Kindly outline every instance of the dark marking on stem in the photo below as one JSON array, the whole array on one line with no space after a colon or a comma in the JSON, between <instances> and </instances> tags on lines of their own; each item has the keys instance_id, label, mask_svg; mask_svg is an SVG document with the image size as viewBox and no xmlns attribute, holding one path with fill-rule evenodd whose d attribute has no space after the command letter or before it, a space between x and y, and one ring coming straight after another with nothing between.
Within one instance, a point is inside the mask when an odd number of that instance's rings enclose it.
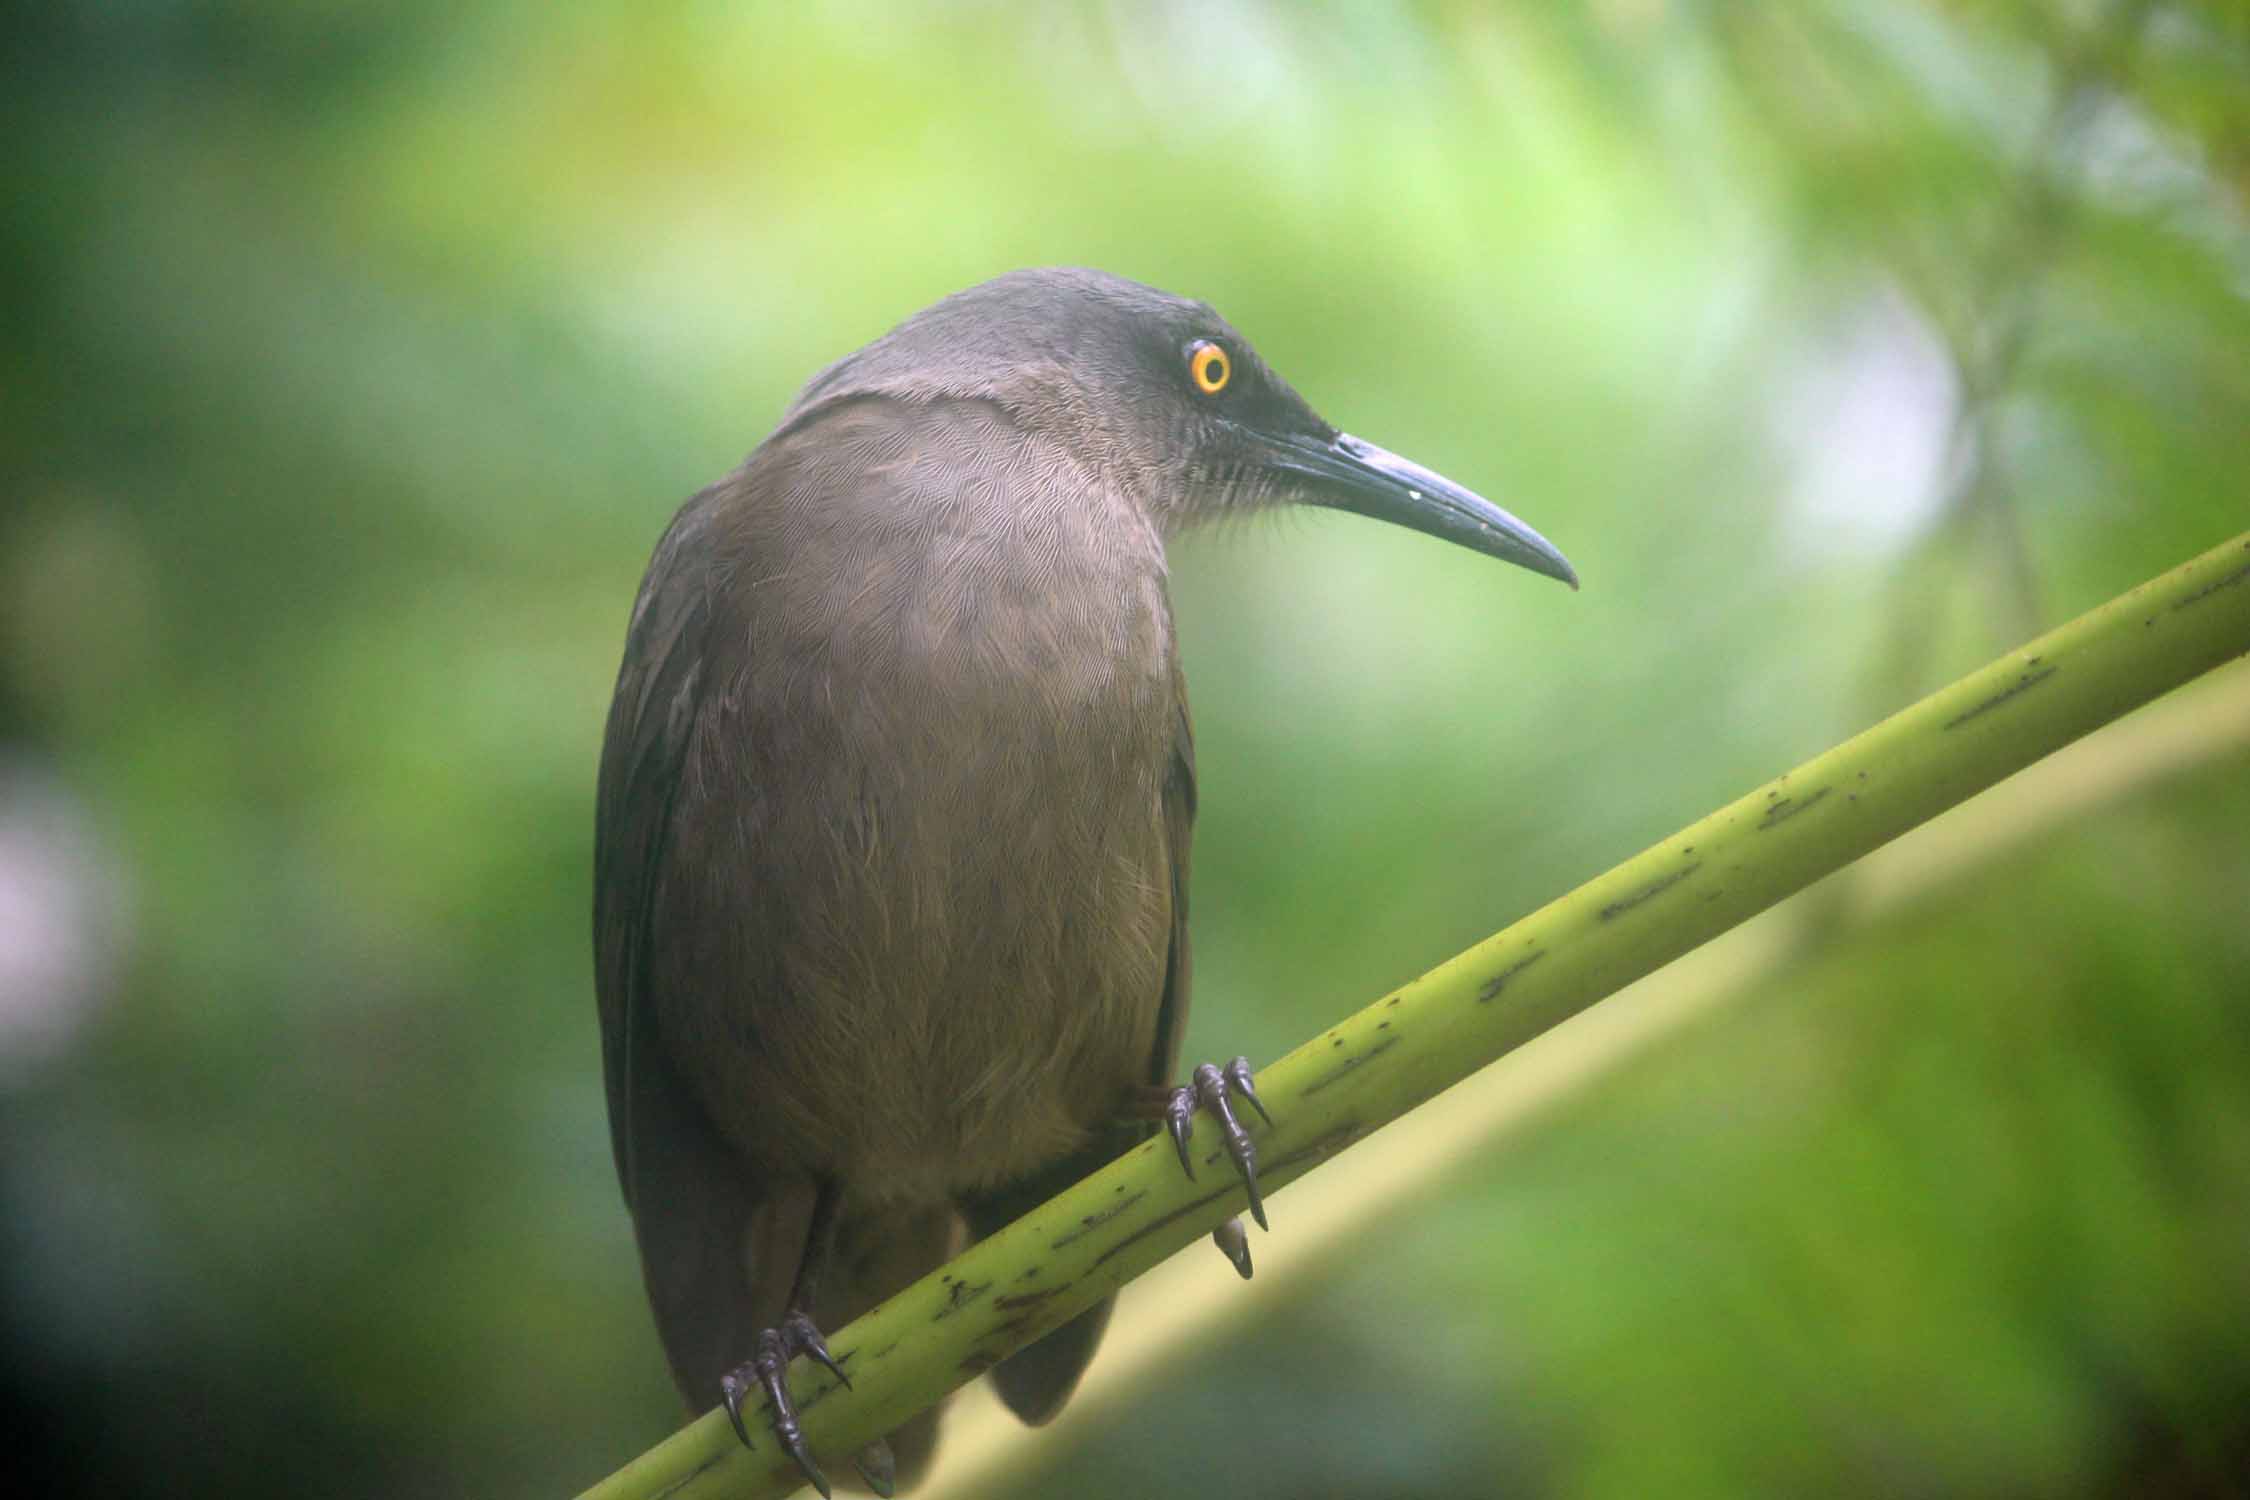
<instances>
[{"instance_id":1,"label":"dark marking on stem","mask_svg":"<svg viewBox=\"0 0 2250 1500\"><path fill-rule=\"evenodd\" d=\"M1337 1067L1300 1091L1303 1096L1309 1096L1322 1090L1396 1045L1398 1038L1394 1036L1377 1042L1365 1051L1348 1057Z\"/></svg>"},{"instance_id":2,"label":"dark marking on stem","mask_svg":"<svg viewBox=\"0 0 2250 1500\"><path fill-rule=\"evenodd\" d=\"M1769 806L1755 831L1764 831L1814 806L1829 794L1832 789L1824 786L1804 798L1784 798Z\"/></svg>"},{"instance_id":3,"label":"dark marking on stem","mask_svg":"<svg viewBox=\"0 0 2250 1500\"><path fill-rule=\"evenodd\" d=\"M2057 669L2051 665L2036 671L2027 671L2008 687L1985 699L1946 722L1941 728L1948 732L1994 709L2052 677Z\"/></svg>"},{"instance_id":4,"label":"dark marking on stem","mask_svg":"<svg viewBox=\"0 0 2250 1500\"><path fill-rule=\"evenodd\" d=\"M1547 950L1537 950L1520 958L1485 983L1480 989L1477 998L1480 1003L1486 1003L1496 998L1514 977L1547 956Z\"/></svg>"},{"instance_id":5,"label":"dark marking on stem","mask_svg":"<svg viewBox=\"0 0 2250 1500\"><path fill-rule=\"evenodd\" d=\"M2215 580L2197 592L2173 603L2170 607L2175 613L2185 609L2224 589L2235 586L2250 578L2250 564L2245 564L2235 570Z\"/></svg>"},{"instance_id":6,"label":"dark marking on stem","mask_svg":"<svg viewBox=\"0 0 2250 1500\"><path fill-rule=\"evenodd\" d=\"M1231 1193L1241 1191L1240 1184L1235 1182L1201 1195L1187 1204L1142 1226L1101 1252L1093 1264L1096 1268L1145 1237L1180 1219L1191 1215ZM1272 1175L1270 1167L1265 1175Z\"/></svg>"},{"instance_id":7,"label":"dark marking on stem","mask_svg":"<svg viewBox=\"0 0 2250 1500\"><path fill-rule=\"evenodd\" d=\"M982 1298L991 1288L992 1282L972 1283L948 1277L947 1282L947 1305L931 1318L932 1322L942 1321Z\"/></svg>"},{"instance_id":8,"label":"dark marking on stem","mask_svg":"<svg viewBox=\"0 0 2250 1500\"><path fill-rule=\"evenodd\" d=\"M652 1492L652 1500L661 1500L688 1487L698 1478L731 1456L727 1449L721 1449L713 1455L697 1465L673 1484Z\"/></svg>"},{"instance_id":9,"label":"dark marking on stem","mask_svg":"<svg viewBox=\"0 0 2250 1500\"><path fill-rule=\"evenodd\" d=\"M831 1396L846 1389L841 1383L830 1377L827 1384L816 1390L810 1396L798 1398L796 1402L800 1413L809 1412ZM838 1364L848 1366L850 1362L850 1353L838 1355ZM771 1410L770 1398L766 1409Z\"/></svg>"},{"instance_id":10,"label":"dark marking on stem","mask_svg":"<svg viewBox=\"0 0 2250 1500\"><path fill-rule=\"evenodd\" d=\"M1358 1138L1362 1133L1357 1121L1349 1121L1324 1135L1309 1145L1269 1161L1265 1170L1277 1176L1301 1163L1316 1163L1335 1154Z\"/></svg>"},{"instance_id":11,"label":"dark marking on stem","mask_svg":"<svg viewBox=\"0 0 2250 1500\"><path fill-rule=\"evenodd\" d=\"M1266 1163L1261 1169L1261 1179L1273 1178L1277 1187L1290 1169L1300 1163L1323 1160L1348 1146L1363 1133L1359 1121L1351 1120L1340 1125L1310 1144ZM1197 1197L1176 1210L1140 1226L1100 1253L1089 1269L1096 1269L1141 1240L1231 1194L1241 1192L1240 1182L1229 1182Z\"/></svg>"},{"instance_id":12,"label":"dark marking on stem","mask_svg":"<svg viewBox=\"0 0 2250 1500\"><path fill-rule=\"evenodd\" d=\"M1638 890L1602 907L1598 918L1606 922L1644 903L1692 876L1701 866L1701 862L1697 862L1656 880Z\"/></svg>"},{"instance_id":13,"label":"dark marking on stem","mask_svg":"<svg viewBox=\"0 0 2250 1500\"><path fill-rule=\"evenodd\" d=\"M1051 1242L1050 1248L1058 1250L1097 1228L1130 1208L1145 1196L1145 1192L1136 1192L1097 1213L1085 1216L1080 1221L1079 1225Z\"/></svg>"},{"instance_id":14,"label":"dark marking on stem","mask_svg":"<svg viewBox=\"0 0 2250 1500\"><path fill-rule=\"evenodd\" d=\"M1058 1286L1034 1292L1005 1295L995 1298L993 1304L996 1309L1011 1310L1034 1307L1061 1293L1065 1288Z\"/></svg>"}]
</instances>

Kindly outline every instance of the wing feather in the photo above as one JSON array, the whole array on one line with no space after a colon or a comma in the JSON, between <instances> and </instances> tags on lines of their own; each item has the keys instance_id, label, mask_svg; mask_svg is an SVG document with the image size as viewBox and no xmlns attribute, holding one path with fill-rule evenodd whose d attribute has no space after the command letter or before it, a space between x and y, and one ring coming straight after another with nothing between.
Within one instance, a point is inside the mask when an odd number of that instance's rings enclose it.
<instances>
[{"instance_id":1,"label":"wing feather","mask_svg":"<svg viewBox=\"0 0 2250 1500\"><path fill-rule=\"evenodd\" d=\"M615 1162L634 1224L652 1310L676 1381L692 1409L717 1399L719 1378L749 1353L758 1330L778 1321L803 1254L815 1188L808 1182L773 1183L725 1144L663 1051L650 994L655 917L696 725L709 706L713 679L742 645L714 638L711 588L699 539L723 494L717 486L688 502L659 545L635 606L606 733L597 800L594 925L603 1057Z\"/></svg>"}]
</instances>

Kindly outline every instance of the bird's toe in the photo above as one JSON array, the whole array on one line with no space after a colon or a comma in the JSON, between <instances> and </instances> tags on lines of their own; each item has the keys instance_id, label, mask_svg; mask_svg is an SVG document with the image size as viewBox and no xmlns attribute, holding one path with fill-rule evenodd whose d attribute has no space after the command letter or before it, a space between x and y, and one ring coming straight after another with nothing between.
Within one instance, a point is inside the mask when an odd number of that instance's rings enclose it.
<instances>
[{"instance_id":1,"label":"bird's toe","mask_svg":"<svg viewBox=\"0 0 2250 1500\"><path fill-rule=\"evenodd\" d=\"M789 1364L799 1353L814 1359L848 1387L850 1382L840 1364L833 1358L820 1331L805 1312L792 1309L777 1326L759 1332L751 1358L721 1378L721 1402L738 1437L746 1448L756 1448L743 1415L744 1403L762 1391L771 1410L773 1432L807 1479L824 1498L831 1495L831 1486L813 1458L802 1431L798 1406L786 1378Z\"/></svg>"},{"instance_id":2,"label":"bird's toe","mask_svg":"<svg viewBox=\"0 0 2250 1500\"><path fill-rule=\"evenodd\" d=\"M1238 1098L1248 1103L1270 1127L1273 1119L1256 1092L1248 1058L1238 1056L1223 1067L1208 1062L1196 1066L1188 1083L1170 1091L1164 1106L1164 1120L1188 1177L1195 1177L1190 1145L1195 1115L1200 1111L1213 1117L1220 1127L1224 1148L1246 1190L1252 1214L1261 1229L1269 1228L1257 1171L1258 1161L1255 1142L1237 1115L1233 1101ZM1245 1261L1228 1254L1240 1270Z\"/></svg>"}]
</instances>

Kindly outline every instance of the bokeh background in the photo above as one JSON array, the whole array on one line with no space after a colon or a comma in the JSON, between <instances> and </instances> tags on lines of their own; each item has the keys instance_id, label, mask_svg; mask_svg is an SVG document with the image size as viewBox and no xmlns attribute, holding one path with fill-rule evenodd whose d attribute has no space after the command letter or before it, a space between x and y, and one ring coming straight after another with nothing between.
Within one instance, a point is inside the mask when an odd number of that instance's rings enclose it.
<instances>
[{"instance_id":1,"label":"bokeh background","mask_svg":"<svg viewBox=\"0 0 2250 1500\"><path fill-rule=\"evenodd\" d=\"M1802 4L799 4L85 0L6 6L0 67L0 1329L13 1470L48 1493L562 1495L595 1481L677 1423L608 1161L586 934L596 745L634 585L670 510L754 445L807 374L943 293L1022 264L1088 263L1212 300L1332 419L1492 494L1570 552L1583 594L1342 515L1240 527L1178 548L1174 587L1201 728L1195 1054L1273 1056L1401 979L1998 651L2228 537L2250 518L2250 12L2234 0L1808 0ZM2250 745L2239 663L2162 757L2088 744L2103 793L2041 810L1999 856L1956 859L1948 823L1923 832L1921 895L1855 918L1846 875L1801 905L1784 959L1331 1247L1287 1296L1196 1341L1098 1423L1046 1430L1011 1494L1440 1496L2244 1494L2250 1454Z\"/></svg>"}]
</instances>

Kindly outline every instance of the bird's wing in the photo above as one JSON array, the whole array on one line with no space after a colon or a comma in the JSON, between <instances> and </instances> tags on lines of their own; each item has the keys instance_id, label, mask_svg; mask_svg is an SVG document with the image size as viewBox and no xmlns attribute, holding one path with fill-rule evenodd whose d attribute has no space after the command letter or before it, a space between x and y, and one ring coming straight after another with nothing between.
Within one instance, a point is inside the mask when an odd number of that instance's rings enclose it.
<instances>
[{"instance_id":1,"label":"bird's wing","mask_svg":"<svg viewBox=\"0 0 2250 1500\"><path fill-rule=\"evenodd\" d=\"M1165 981L1147 1079L1159 1085L1173 1081L1188 1012L1191 971L1188 919L1189 854L1196 799L1194 747L1185 680L1173 662L1174 734L1164 787L1163 810L1170 858L1171 930ZM1051 1419L1068 1399L1092 1357L1115 1305L1111 1296L995 1366L990 1377L1001 1399L1025 1422L1036 1425ZM1105 1140L1003 1193L966 1207L971 1230L979 1237L992 1232L1104 1164L1118 1150L1117 1142Z\"/></svg>"},{"instance_id":2,"label":"bird's wing","mask_svg":"<svg viewBox=\"0 0 2250 1500\"><path fill-rule=\"evenodd\" d=\"M596 816L594 931L604 1065L614 1157L635 1228L652 1309L676 1380L692 1407L714 1403L720 1376L749 1354L758 1330L778 1320L802 1255L814 1197L810 1183L772 1183L722 1141L660 1044L650 992L654 917L695 723L743 645L716 636L701 535L720 493L715 487L690 501L660 543L635 606L604 742Z\"/></svg>"},{"instance_id":3,"label":"bird's wing","mask_svg":"<svg viewBox=\"0 0 2250 1500\"><path fill-rule=\"evenodd\" d=\"M702 643L708 627L709 600L680 558L698 525L697 502L691 502L661 540L634 606L605 734L597 793L594 883L594 927L596 974L613 1151L628 1204L634 1203L637 1145L632 1104L636 1067L653 1059L635 1056L635 1041L648 1020L647 990L654 907L685 761L702 692Z\"/></svg>"},{"instance_id":4,"label":"bird's wing","mask_svg":"<svg viewBox=\"0 0 2250 1500\"><path fill-rule=\"evenodd\" d=\"M1171 756L1164 789L1164 812L1171 873L1171 929L1165 988L1150 1065L1149 1082L1160 1084L1172 1083L1185 1031L1191 992L1191 951L1188 925L1190 849L1197 799L1193 730L1185 680L1175 658L1172 670L1175 724Z\"/></svg>"}]
</instances>

